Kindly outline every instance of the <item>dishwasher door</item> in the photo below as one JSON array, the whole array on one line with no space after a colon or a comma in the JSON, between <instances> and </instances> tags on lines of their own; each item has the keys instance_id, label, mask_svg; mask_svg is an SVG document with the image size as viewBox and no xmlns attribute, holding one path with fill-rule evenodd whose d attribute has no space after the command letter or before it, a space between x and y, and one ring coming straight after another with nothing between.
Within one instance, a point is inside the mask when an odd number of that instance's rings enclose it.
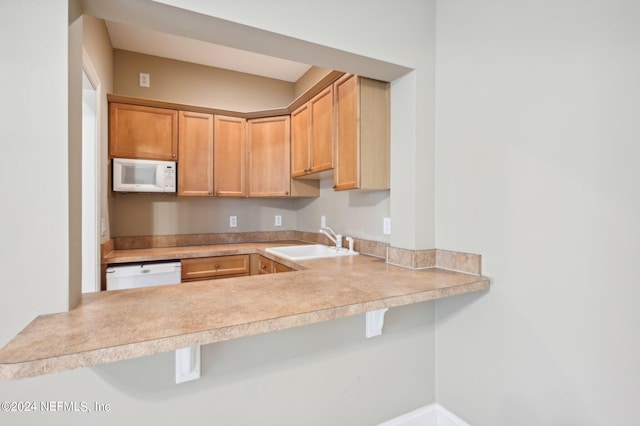
<instances>
[{"instance_id":1,"label":"dishwasher door","mask_svg":"<svg viewBox=\"0 0 640 426\"><path fill-rule=\"evenodd\" d=\"M155 263L142 263L108 267L106 271L107 281L107 291L114 290L137 288L173 284L179 284L181 281L181 264L178 260L169 262Z\"/></svg>"}]
</instances>

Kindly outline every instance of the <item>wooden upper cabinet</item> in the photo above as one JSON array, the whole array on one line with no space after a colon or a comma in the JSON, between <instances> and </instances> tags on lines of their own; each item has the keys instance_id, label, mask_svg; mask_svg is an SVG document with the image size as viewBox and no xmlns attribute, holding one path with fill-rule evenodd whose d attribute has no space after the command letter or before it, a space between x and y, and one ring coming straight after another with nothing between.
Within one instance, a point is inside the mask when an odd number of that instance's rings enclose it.
<instances>
[{"instance_id":1,"label":"wooden upper cabinet","mask_svg":"<svg viewBox=\"0 0 640 426\"><path fill-rule=\"evenodd\" d=\"M310 172L311 166L310 133L310 127L309 104L307 102L291 113L291 177L295 177L304 176Z\"/></svg>"},{"instance_id":2,"label":"wooden upper cabinet","mask_svg":"<svg viewBox=\"0 0 640 426\"><path fill-rule=\"evenodd\" d=\"M309 102L310 110L310 129L311 161L310 174L332 169L333 167L333 86L329 86L317 95Z\"/></svg>"},{"instance_id":3,"label":"wooden upper cabinet","mask_svg":"<svg viewBox=\"0 0 640 426\"><path fill-rule=\"evenodd\" d=\"M248 163L249 197L280 197L289 196L291 190L290 167L290 115L247 120L247 136L249 159Z\"/></svg>"},{"instance_id":4,"label":"wooden upper cabinet","mask_svg":"<svg viewBox=\"0 0 640 426\"><path fill-rule=\"evenodd\" d=\"M333 169L333 86L329 86L315 96L308 102L296 109L291 115L291 177L298 177Z\"/></svg>"},{"instance_id":5,"label":"wooden upper cabinet","mask_svg":"<svg viewBox=\"0 0 640 426\"><path fill-rule=\"evenodd\" d=\"M109 156L114 157L176 161L178 145L178 110L119 103L110 103Z\"/></svg>"},{"instance_id":6,"label":"wooden upper cabinet","mask_svg":"<svg viewBox=\"0 0 640 426\"><path fill-rule=\"evenodd\" d=\"M237 197L243 197L247 196L246 182L246 125L246 120L242 118L214 115L214 191L216 196Z\"/></svg>"},{"instance_id":7,"label":"wooden upper cabinet","mask_svg":"<svg viewBox=\"0 0 640 426\"><path fill-rule=\"evenodd\" d=\"M334 190L359 189L381 190L390 188L390 107L388 83L348 74L347 74L334 83L334 114L335 119L334 160Z\"/></svg>"},{"instance_id":8,"label":"wooden upper cabinet","mask_svg":"<svg viewBox=\"0 0 640 426\"><path fill-rule=\"evenodd\" d=\"M213 114L179 111L179 156L180 160L178 166L178 196L213 196Z\"/></svg>"}]
</instances>

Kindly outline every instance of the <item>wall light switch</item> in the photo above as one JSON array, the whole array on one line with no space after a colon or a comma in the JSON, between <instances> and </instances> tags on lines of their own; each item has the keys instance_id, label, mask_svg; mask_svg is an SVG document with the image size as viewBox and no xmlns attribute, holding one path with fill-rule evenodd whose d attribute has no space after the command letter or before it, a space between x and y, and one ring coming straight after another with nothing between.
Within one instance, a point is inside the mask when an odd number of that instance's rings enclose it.
<instances>
[{"instance_id":1,"label":"wall light switch","mask_svg":"<svg viewBox=\"0 0 640 426\"><path fill-rule=\"evenodd\" d=\"M386 235L390 235L391 233L391 225L390 218L384 218L383 221L383 233Z\"/></svg>"},{"instance_id":2,"label":"wall light switch","mask_svg":"<svg viewBox=\"0 0 640 426\"><path fill-rule=\"evenodd\" d=\"M282 216L280 215L276 215L275 218L275 226L280 227L278 226L282 226Z\"/></svg>"},{"instance_id":3,"label":"wall light switch","mask_svg":"<svg viewBox=\"0 0 640 426\"><path fill-rule=\"evenodd\" d=\"M237 216L230 216L229 226L232 228L238 227L237 226Z\"/></svg>"},{"instance_id":4,"label":"wall light switch","mask_svg":"<svg viewBox=\"0 0 640 426\"><path fill-rule=\"evenodd\" d=\"M142 87L150 87L150 75L147 73L140 73L139 76L139 85Z\"/></svg>"},{"instance_id":5,"label":"wall light switch","mask_svg":"<svg viewBox=\"0 0 640 426\"><path fill-rule=\"evenodd\" d=\"M326 216L321 216L321 223L320 227L322 228L326 227Z\"/></svg>"}]
</instances>

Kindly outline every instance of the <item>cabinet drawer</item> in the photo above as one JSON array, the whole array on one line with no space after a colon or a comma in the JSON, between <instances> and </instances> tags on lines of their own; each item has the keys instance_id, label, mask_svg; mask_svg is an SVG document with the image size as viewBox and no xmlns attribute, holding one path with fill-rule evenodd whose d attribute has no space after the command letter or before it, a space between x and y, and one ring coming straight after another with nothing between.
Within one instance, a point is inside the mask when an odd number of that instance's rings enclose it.
<instances>
[{"instance_id":1,"label":"cabinet drawer","mask_svg":"<svg viewBox=\"0 0 640 426\"><path fill-rule=\"evenodd\" d=\"M182 281L188 281L209 279L236 276L244 276L249 275L249 255L235 255L231 256L223 256L202 258L188 259L182 260Z\"/></svg>"}]
</instances>

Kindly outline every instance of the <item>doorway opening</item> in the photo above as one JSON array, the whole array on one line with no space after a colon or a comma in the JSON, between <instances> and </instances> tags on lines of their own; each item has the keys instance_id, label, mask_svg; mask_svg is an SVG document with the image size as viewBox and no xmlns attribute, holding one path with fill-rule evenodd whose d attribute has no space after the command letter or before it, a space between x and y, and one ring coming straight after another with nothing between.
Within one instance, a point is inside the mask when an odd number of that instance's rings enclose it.
<instances>
[{"instance_id":1,"label":"doorway opening","mask_svg":"<svg viewBox=\"0 0 640 426\"><path fill-rule=\"evenodd\" d=\"M84 62L82 76L83 81L82 102L82 214L82 293L95 292L100 290L99 247L100 238L99 227L98 189L99 175L99 137L98 126L99 120L98 109L98 89L99 85L95 74Z\"/></svg>"}]
</instances>

